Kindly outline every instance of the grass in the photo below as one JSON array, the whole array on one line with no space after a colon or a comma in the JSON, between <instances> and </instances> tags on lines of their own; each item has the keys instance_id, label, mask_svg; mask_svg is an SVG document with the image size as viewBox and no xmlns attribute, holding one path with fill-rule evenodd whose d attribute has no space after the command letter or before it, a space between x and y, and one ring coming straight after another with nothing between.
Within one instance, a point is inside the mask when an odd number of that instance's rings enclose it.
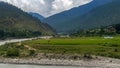
<instances>
[{"instance_id":1,"label":"grass","mask_svg":"<svg viewBox=\"0 0 120 68\"><path fill-rule=\"evenodd\" d=\"M120 37L118 36L119 37L115 37L111 39L106 39L102 37L88 37L72 38L55 38L46 40L44 39L40 39L28 41L22 42L18 47L18 43L9 44L9 47L8 44L5 46L1 46L0 49L0 53L3 54L6 52L6 47L7 49L10 48L18 48L16 49L20 50L21 54L25 54L21 56L26 56L26 53L28 57L29 56L29 52L30 52L29 48L27 48L24 46L30 47L30 48L35 50L35 54L42 53L46 53L61 54L72 54L70 55L78 54L83 55L87 54L92 55L103 56L107 57L118 58L120 59ZM21 47L22 45L22 49Z\"/></svg>"},{"instance_id":2,"label":"grass","mask_svg":"<svg viewBox=\"0 0 120 68\"><path fill-rule=\"evenodd\" d=\"M120 43L120 36L119 38L117 37L116 37L112 39L107 39L100 37L83 37L79 38L63 38L59 39L61 38L56 38L45 40L47 39L42 39L31 41L27 41L23 43L28 44L37 44L50 45L96 45L109 44L120 44L119 41Z\"/></svg>"}]
</instances>

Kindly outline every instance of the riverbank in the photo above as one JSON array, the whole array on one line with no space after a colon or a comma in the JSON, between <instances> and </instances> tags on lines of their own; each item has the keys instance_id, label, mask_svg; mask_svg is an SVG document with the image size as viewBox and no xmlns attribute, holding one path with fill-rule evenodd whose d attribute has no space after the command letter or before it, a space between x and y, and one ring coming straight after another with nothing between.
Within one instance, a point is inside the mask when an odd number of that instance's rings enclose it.
<instances>
[{"instance_id":1,"label":"riverbank","mask_svg":"<svg viewBox=\"0 0 120 68\"><path fill-rule=\"evenodd\" d=\"M3 63L7 64L5 63L14 64L28 64L32 65L30 64L35 65L43 65L58 66L70 66L85 67L93 67L108 68L120 68L120 60L118 59L109 58L105 57L99 57L91 59L87 59L85 58L77 60L73 60L69 59L70 60L66 59L45 59L41 58L43 59L35 58L23 58L25 59L21 58L13 58L15 59L9 58L2 58L1 56L0 63Z\"/></svg>"}]
</instances>

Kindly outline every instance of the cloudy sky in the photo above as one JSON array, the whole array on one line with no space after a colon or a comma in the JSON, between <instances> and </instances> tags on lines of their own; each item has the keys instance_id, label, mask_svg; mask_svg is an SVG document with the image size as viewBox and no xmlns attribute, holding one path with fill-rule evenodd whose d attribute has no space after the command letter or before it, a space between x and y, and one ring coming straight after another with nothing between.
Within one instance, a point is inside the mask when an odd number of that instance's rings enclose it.
<instances>
[{"instance_id":1,"label":"cloudy sky","mask_svg":"<svg viewBox=\"0 0 120 68\"><path fill-rule=\"evenodd\" d=\"M47 17L60 12L71 9L71 8L80 6L81 5L91 2L93 0L0 0L1 1L9 2L10 3L20 8L25 11L30 12L35 12L40 14L44 16L45 17Z\"/></svg>"}]
</instances>

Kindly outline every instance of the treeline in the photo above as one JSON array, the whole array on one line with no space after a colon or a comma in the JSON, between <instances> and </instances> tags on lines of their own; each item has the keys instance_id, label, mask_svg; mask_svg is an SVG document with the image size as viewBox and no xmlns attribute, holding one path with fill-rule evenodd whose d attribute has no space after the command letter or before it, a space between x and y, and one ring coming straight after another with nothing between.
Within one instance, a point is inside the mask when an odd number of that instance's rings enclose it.
<instances>
[{"instance_id":1,"label":"treeline","mask_svg":"<svg viewBox=\"0 0 120 68\"><path fill-rule=\"evenodd\" d=\"M16 30L12 31L8 31L0 30L0 39L13 38L25 38L34 37L42 35L42 33L38 31L27 31L29 30L19 31Z\"/></svg>"},{"instance_id":2,"label":"treeline","mask_svg":"<svg viewBox=\"0 0 120 68\"><path fill-rule=\"evenodd\" d=\"M114 24L116 25L112 25L104 27L94 29L86 30L80 30L76 32L71 34L71 36L102 36L111 35L109 36L120 34L120 24Z\"/></svg>"}]
</instances>

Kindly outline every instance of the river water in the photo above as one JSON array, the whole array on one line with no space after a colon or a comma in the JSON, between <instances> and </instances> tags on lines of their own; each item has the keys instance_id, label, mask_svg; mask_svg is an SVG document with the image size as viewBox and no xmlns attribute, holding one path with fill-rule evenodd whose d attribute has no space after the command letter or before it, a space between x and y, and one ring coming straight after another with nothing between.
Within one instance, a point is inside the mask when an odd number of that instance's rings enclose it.
<instances>
[{"instance_id":1,"label":"river water","mask_svg":"<svg viewBox=\"0 0 120 68\"><path fill-rule=\"evenodd\" d=\"M0 40L0 45L4 45L6 43L11 43L24 41L28 40L39 39L48 39L52 37L50 36L43 36L39 37L29 38L18 39L14 39L6 40Z\"/></svg>"},{"instance_id":2,"label":"river water","mask_svg":"<svg viewBox=\"0 0 120 68\"><path fill-rule=\"evenodd\" d=\"M18 39L6 40L2 40L0 41L0 45L5 45L3 44L8 43L19 42L29 40L36 39L34 38L26 38L24 39Z\"/></svg>"},{"instance_id":3,"label":"river water","mask_svg":"<svg viewBox=\"0 0 120 68\"><path fill-rule=\"evenodd\" d=\"M0 64L0 68L100 68L98 67L83 67L71 66L47 66L35 65L24 65L12 64Z\"/></svg>"}]
</instances>

